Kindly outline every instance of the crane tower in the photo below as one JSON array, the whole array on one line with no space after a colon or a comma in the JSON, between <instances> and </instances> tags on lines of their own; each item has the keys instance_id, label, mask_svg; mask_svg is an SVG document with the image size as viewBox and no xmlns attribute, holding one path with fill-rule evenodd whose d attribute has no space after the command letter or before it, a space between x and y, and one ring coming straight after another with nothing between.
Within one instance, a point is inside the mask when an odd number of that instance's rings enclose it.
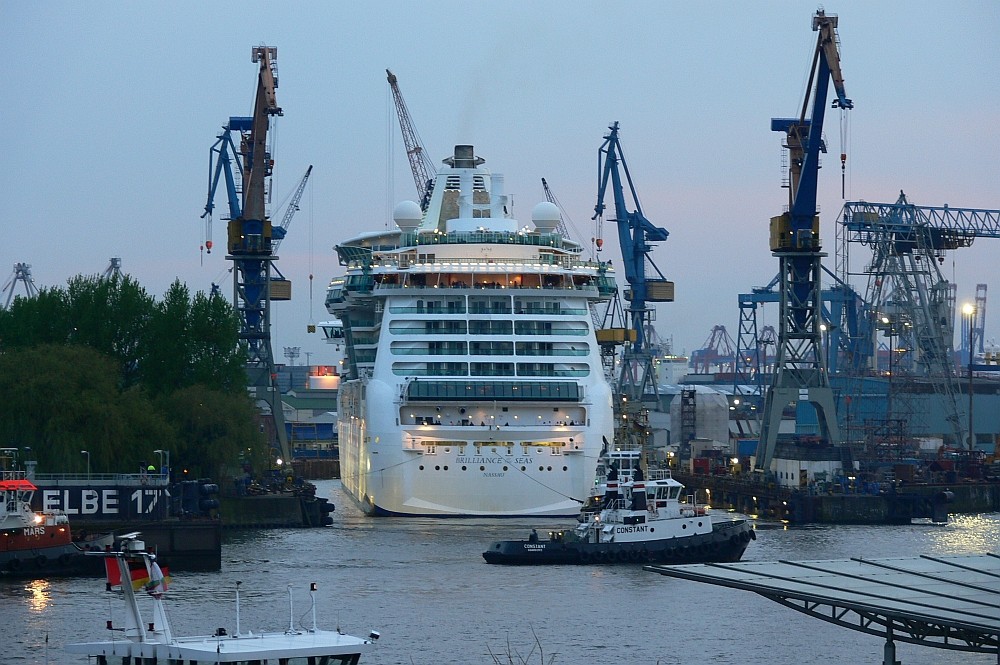
<instances>
[{"instance_id":1,"label":"crane tower","mask_svg":"<svg viewBox=\"0 0 1000 665\"><path fill-rule=\"evenodd\" d=\"M791 403L806 401L815 407L821 438L830 444L839 444L839 433L833 396L821 343L821 258L826 255L821 252L816 199L820 152L827 152L822 136L829 84L832 80L836 93L832 106L847 109L853 108L853 103L846 96L840 64L837 29L838 19L819 10L813 17L812 28L818 33L809 81L799 118L772 118L771 130L783 132L789 155L789 199L787 212L770 220L770 248L779 261L780 303L780 321L775 378L766 393L761 434L755 465L760 470L770 470L776 447L779 426L784 408ZM811 95L813 103L811 117L807 117Z\"/></svg>"},{"instance_id":2,"label":"crane tower","mask_svg":"<svg viewBox=\"0 0 1000 665\"><path fill-rule=\"evenodd\" d=\"M284 115L276 100L278 82L275 46L252 47L251 60L259 65L253 116L231 116L211 150L208 199L203 216L211 220L215 192L221 177L225 178L229 210L227 233L227 259L233 261L234 297L240 322L239 338L247 353L248 384L259 402L268 405L281 454L285 460L291 460L291 451L286 434L280 395L275 381L276 377L270 330L273 262L277 259L273 248L284 234L284 228L274 228L266 210L269 183L274 164L268 144L272 117ZM205 246L211 251L210 232ZM240 140L238 148L233 138L234 133ZM235 159L238 172L234 173L232 163Z\"/></svg>"}]
</instances>

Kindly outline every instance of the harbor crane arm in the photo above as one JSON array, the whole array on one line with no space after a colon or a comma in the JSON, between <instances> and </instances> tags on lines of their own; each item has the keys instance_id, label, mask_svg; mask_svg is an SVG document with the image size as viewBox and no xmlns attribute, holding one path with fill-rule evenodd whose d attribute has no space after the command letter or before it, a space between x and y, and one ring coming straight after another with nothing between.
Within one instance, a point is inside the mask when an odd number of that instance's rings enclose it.
<instances>
[{"instance_id":1,"label":"harbor crane arm","mask_svg":"<svg viewBox=\"0 0 1000 665\"><path fill-rule=\"evenodd\" d=\"M268 130L271 116L283 116L282 109L277 106L276 97L277 79L275 59L277 49L273 47L260 46L252 48L252 61L259 64L259 79L248 148L245 158L244 170L245 176L243 216L246 220L262 221L265 217L265 179L270 175L273 164L266 148Z\"/></svg>"},{"instance_id":2,"label":"harbor crane arm","mask_svg":"<svg viewBox=\"0 0 1000 665\"><path fill-rule=\"evenodd\" d=\"M239 155L231 134L235 127L250 126L251 118L232 117L210 149L208 194L204 212L201 216L205 221L205 248L210 255L213 246L212 237L212 217L215 205L214 201L220 180L224 175L226 186L229 214L228 219L238 219L241 215L241 205L237 183L233 170L231 155ZM243 173L241 161L236 158L236 164L241 180Z\"/></svg>"},{"instance_id":3,"label":"harbor crane arm","mask_svg":"<svg viewBox=\"0 0 1000 665\"><path fill-rule=\"evenodd\" d=\"M812 28L818 35L802 109L798 118L772 118L771 129L785 134L785 146L789 152L788 211L771 219L770 248L779 261L781 316L775 374L765 399L760 440L755 467L769 471L775 452L782 411L787 404L796 399L810 403L816 411L821 437L832 445L841 443L835 407L821 340L822 302L820 279L822 270L817 205L817 192L820 152L827 152L822 137L829 88L832 81L836 96L833 108L852 109L854 104L846 95L839 55L838 18L819 10L813 15ZM807 119L811 97L812 113Z\"/></svg>"},{"instance_id":4,"label":"harbor crane arm","mask_svg":"<svg viewBox=\"0 0 1000 665\"><path fill-rule=\"evenodd\" d=\"M541 181L546 200L559 208L560 212L559 222L556 227L557 232L564 237L568 237L569 235L565 221L562 207L551 190L544 176Z\"/></svg>"},{"instance_id":5,"label":"harbor crane arm","mask_svg":"<svg viewBox=\"0 0 1000 665\"><path fill-rule=\"evenodd\" d=\"M289 202L282 219L280 225L272 230L273 239L272 244L272 251L276 253L281 241L286 235L291 222L297 210L313 167L311 164L300 181Z\"/></svg>"},{"instance_id":6,"label":"harbor crane arm","mask_svg":"<svg viewBox=\"0 0 1000 665\"><path fill-rule=\"evenodd\" d=\"M598 195L594 218L602 217L605 209L604 200L607 188L611 184L615 208L615 214L626 279L631 289L625 297L631 302L629 309L632 316L631 324L636 336L633 348L638 351L644 348L643 317L647 301L666 301L674 299L671 292L669 298L652 295L649 287L652 282L670 284L649 257L652 242L666 241L669 233L666 229L653 225L643 214L631 176L624 158L618 136L619 122L614 122L600 149L598 160L599 180ZM635 210L630 212L626 203L619 163L625 175ZM647 261L659 275L659 279L648 279L645 270Z\"/></svg>"},{"instance_id":7,"label":"harbor crane arm","mask_svg":"<svg viewBox=\"0 0 1000 665\"><path fill-rule=\"evenodd\" d=\"M400 91L397 78L390 70L386 69L387 79L392 92L407 155L419 198L421 210L425 212L429 204L433 186L432 175L435 171L433 163L424 150Z\"/></svg>"}]
</instances>

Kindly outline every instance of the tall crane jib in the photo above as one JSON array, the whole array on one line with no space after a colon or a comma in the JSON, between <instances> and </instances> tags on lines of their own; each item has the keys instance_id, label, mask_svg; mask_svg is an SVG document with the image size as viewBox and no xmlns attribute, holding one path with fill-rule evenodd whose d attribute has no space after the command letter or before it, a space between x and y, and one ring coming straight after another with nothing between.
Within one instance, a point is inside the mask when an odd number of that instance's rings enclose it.
<instances>
[{"instance_id":1,"label":"tall crane jib","mask_svg":"<svg viewBox=\"0 0 1000 665\"><path fill-rule=\"evenodd\" d=\"M805 400L815 408L821 438L834 446L840 442L833 397L821 344L822 300L820 290L822 257L817 210L817 187L820 153L827 150L822 138L829 85L832 81L836 96L831 104L832 108L851 109L854 104L846 96L839 55L838 18L820 10L813 16L812 29L818 33L808 85L798 118L773 118L770 128L785 134L785 147L789 150L788 211L772 219L770 226L770 248L780 263L780 323L775 378L766 393L760 443L756 459L756 468L769 471L774 455L782 412L787 404Z\"/></svg>"},{"instance_id":2,"label":"tall crane jib","mask_svg":"<svg viewBox=\"0 0 1000 665\"><path fill-rule=\"evenodd\" d=\"M290 460L291 452L286 435L279 393L274 382L275 372L270 333L271 276L274 259L274 243L283 237L285 229L280 227L276 234L266 210L269 179L275 164L268 146L270 125L274 117L284 115L275 98L278 85L277 48L269 46L252 47L251 60L258 65L258 71L254 110L251 116L232 116L210 151L209 188L208 199L203 216L211 221L214 196L221 178L225 179L229 208L226 249L228 259L234 262L234 297L240 321L240 340L247 352L247 369L249 385L269 408L282 456ZM206 247L211 250L211 241L206 239ZM239 135L239 146L232 136Z\"/></svg>"},{"instance_id":3,"label":"tall crane jib","mask_svg":"<svg viewBox=\"0 0 1000 665\"><path fill-rule=\"evenodd\" d=\"M649 255L653 242L664 242L670 233L665 229L654 225L644 216L619 140L619 124L614 122L599 151L598 162L599 184L594 219L602 218L605 210L604 198L609 184L614 198L615 216L627 284L624 297L628 302L629 336L633 343L627 347L623 361L623 375L618 387L620 392L641 398L651 392L655 397L656 385L653 373L651 352L645 331L652 326L654 311L649 304L657 302L671 302L674 298L674 283L666 279ZM629 210L623 185L627 183L634 210ZM647 265L654 271L656 275L647 275Z\"/></svg>"},{"instance_id":4,"label":"tall crane jib","mask_svg":"<svg viewBox=\"0 0 1000 665\"><path fill-rule=\"evenodd\" d=\"M433 162L425 151L413 124L412 119L406 106L399 88L397 78L390 70L386 69L387 79L392 92L406 151L418 194L421 210L426 211L432 194L434 167Z\"/></svg>"}]
</instances>

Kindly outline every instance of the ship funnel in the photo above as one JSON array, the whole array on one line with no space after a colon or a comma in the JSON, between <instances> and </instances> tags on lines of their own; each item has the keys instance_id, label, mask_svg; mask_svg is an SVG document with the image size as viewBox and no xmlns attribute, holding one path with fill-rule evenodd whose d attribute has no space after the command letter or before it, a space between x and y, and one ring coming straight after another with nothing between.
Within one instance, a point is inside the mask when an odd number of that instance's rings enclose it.
<instances>
[{"instance_id":1,"label":"ship funnel","mask_svg":"<svg viewBox=\"0 0 1000 665\"><path fill-rule=\"evenodd\" d=\"M454 156L448 157L441 161L449 166L455 168L474 168L484 163L484 158L474 156L474 146L470 145L455 145Z\"/></svg>"},{"instance_id":2,"label":"ship funnel","mask_svg":"<svg viewBox=\"0 0 1000 665\"><path fill-rule=\"evenodd\" d=\"M474 146L470 145L456 145L454 151L454 159L453 166L456 168L474 168L475 164Z\"/></svg>"}]
</instances>

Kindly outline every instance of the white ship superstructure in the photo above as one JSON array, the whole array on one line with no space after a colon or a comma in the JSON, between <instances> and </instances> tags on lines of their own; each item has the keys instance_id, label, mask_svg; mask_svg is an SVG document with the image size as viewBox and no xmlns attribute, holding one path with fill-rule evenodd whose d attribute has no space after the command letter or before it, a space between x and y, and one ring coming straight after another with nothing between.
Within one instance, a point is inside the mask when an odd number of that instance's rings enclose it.
<instances>
[{"instance_id":1,"label":"white ship superstructure","mask_svg":"<svg viewBox=\"0 0 1000 665\"><path fill-rule=\"evenodd\" d=\"M347 356L338 398L338 426L342 484L367 513L391 515L456 516L575 516L590 492L601 447L613 438L612 391L604 376L590 307L615 293L614 273L607 262L583 260L580 245L558 234L559 209L546 201L535 206L530 225L511 218L501 174L491 174L468 145L459 145L436 176L426 212L410 200L396 206L396 229L361 234L335 247L346 276L331 281L326 308L342 322Z\"/></svg>"}]
</instances>

